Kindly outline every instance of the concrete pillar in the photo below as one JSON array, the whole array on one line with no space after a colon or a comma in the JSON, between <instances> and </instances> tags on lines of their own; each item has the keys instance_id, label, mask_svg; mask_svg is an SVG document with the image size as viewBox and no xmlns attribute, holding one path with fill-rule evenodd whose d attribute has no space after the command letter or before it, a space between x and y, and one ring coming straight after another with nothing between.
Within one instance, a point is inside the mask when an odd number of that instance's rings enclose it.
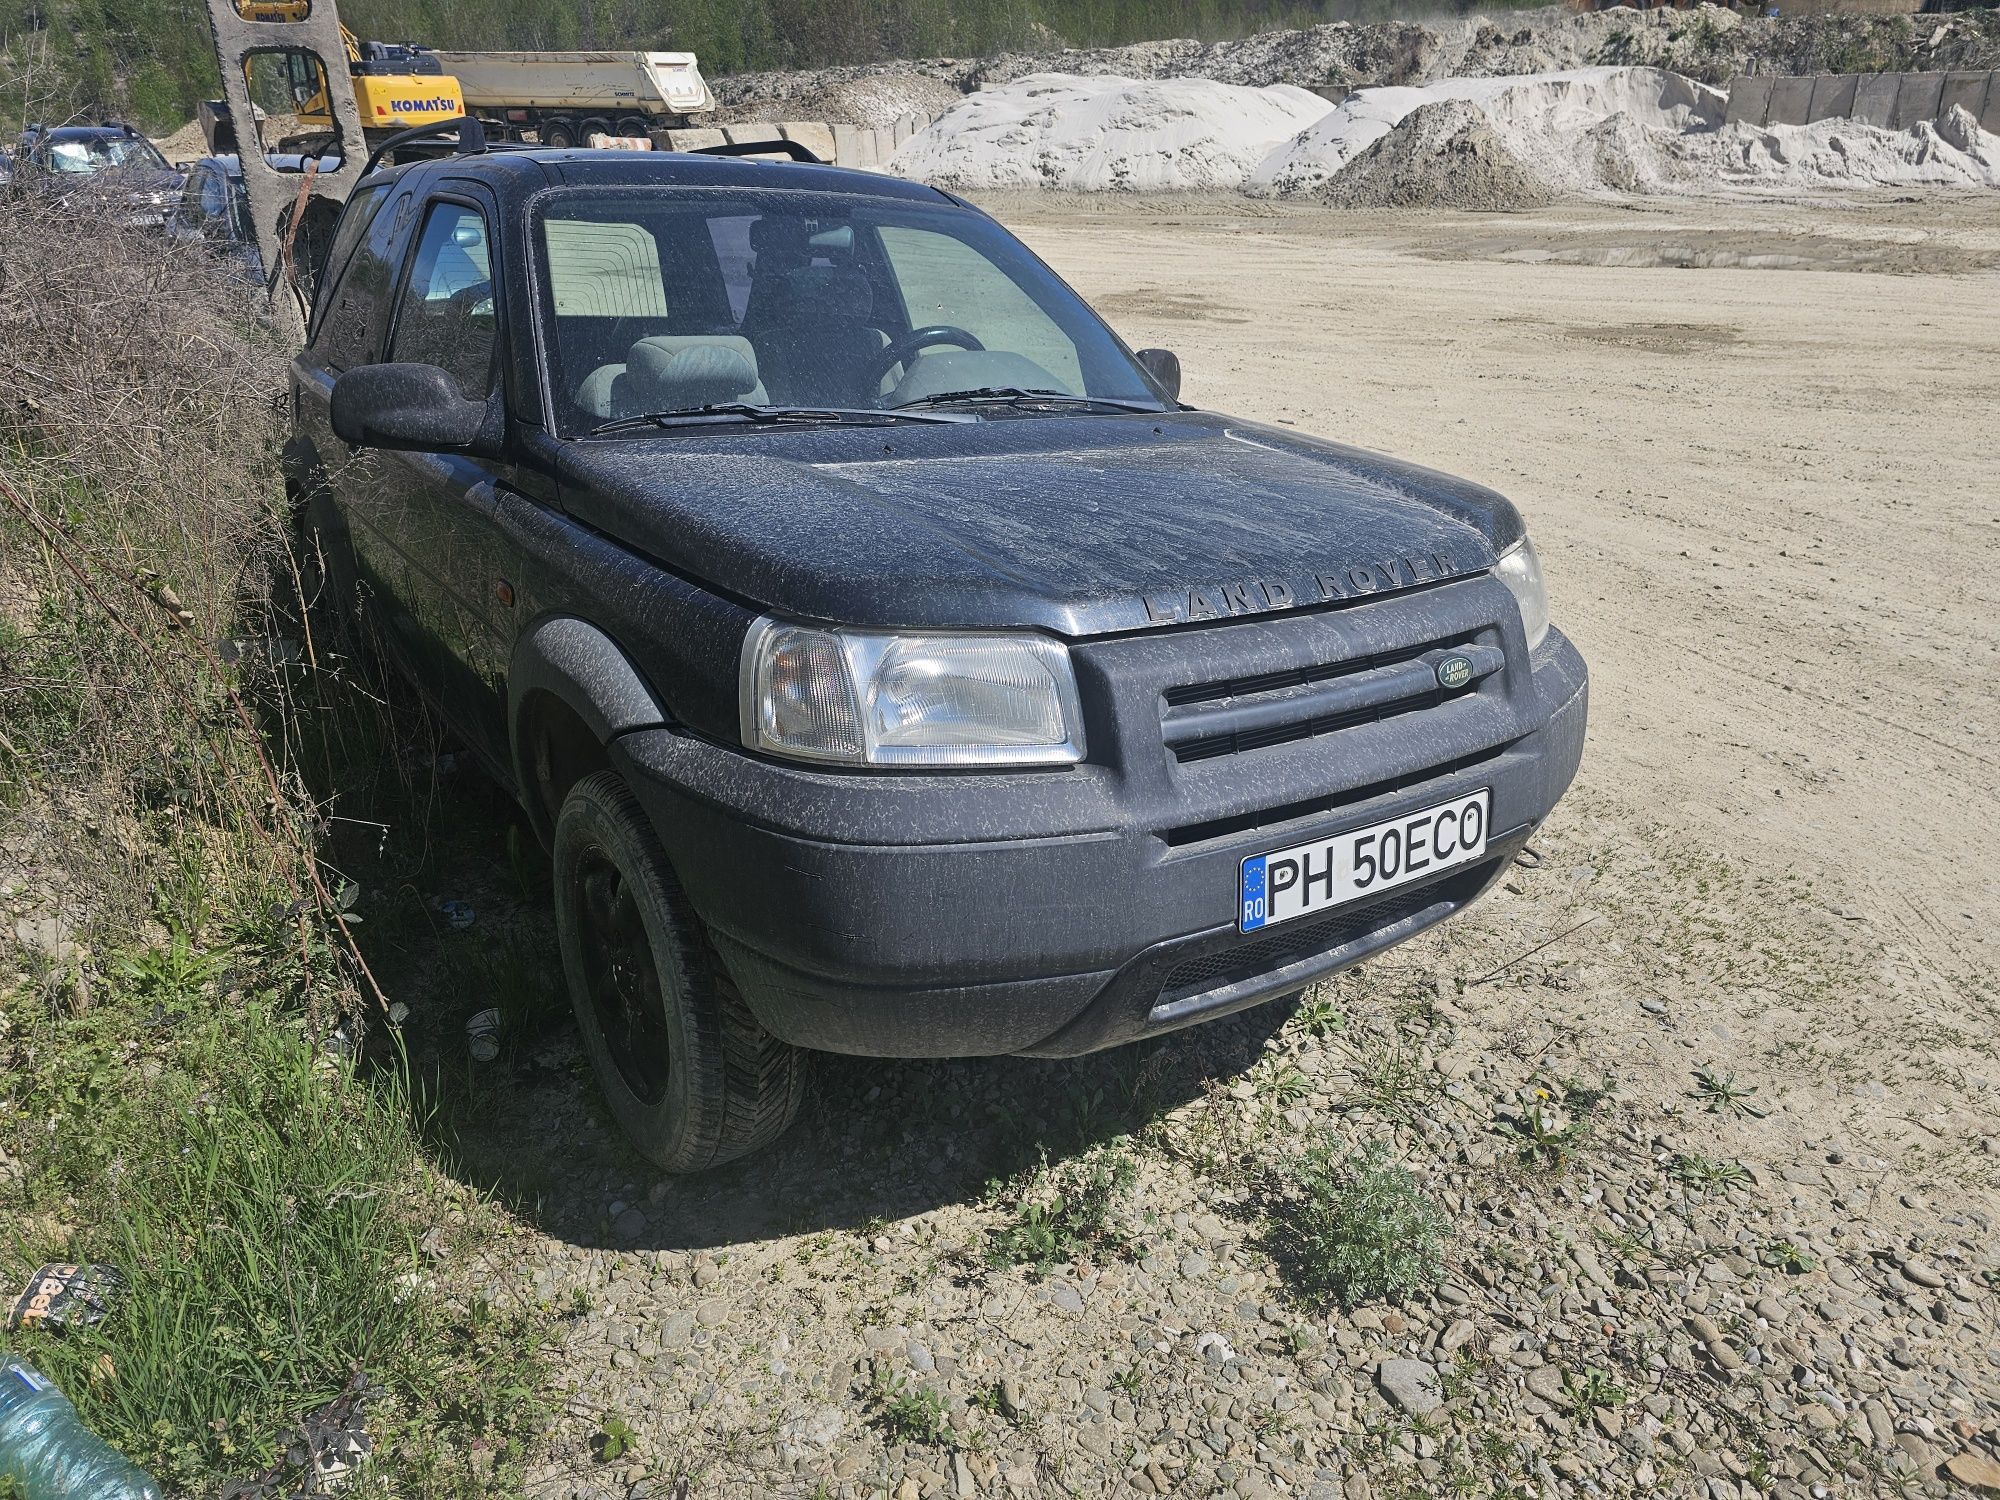
<instances>
[{"instance_id":1,"label":"concrete pillar","mask_svg":"<svg viewBox=\"0 0 2000 1500\"><path fill-rule=\"evenodd\" d=\"M1819 75L1814 78L1808 113L1808 122L1832 118L1843 119L1852 115L1857 89L1858 75L1848 74Z\"/></svg>"},{"instance_id":2,"label":"concrete pillar","mask_svg":"<svg viewBox=\"0 0 2000 1500\"><path fill-rule=\"evenodd\" d=\"M687 128L683 129L671 129L665 132L669 150L690 151L726 144L728 139L724 131L717 128Z\"/></svg>"},{"instance_id":3,"label":"concrete pillar","mask_svg":"<svg viewBox=\"0 0 2000 1500\"><path fill-rule=\"evenodd\" d=\"M1988 88L1979 117L1983 130L2000 135L2000 69L1988 74Z\"/></svg>"},{"instance_id":4,"label":"concrete pillar","mask_svg":"<svg viewBox=\"0 0 2000 1500\"><path fill-rule=\"evenodd\" d=\"M866 132L872 142L872 148L878 168L885 168L897 149L897 144L893 129L884 127L873 127Z\"/></svg>"},{"instance_id":5,"label":"concrete pillar","mask_svg":"<svg viewBox=\"0 0 2000 1500\"><path fill-rule=\"evenodd\" d=\"M1901 75L1895 109L1890 122L1890 129L1905 130L1920 122L1931 121L1938 115L1945 75L1941 73L1911 73Z\"/></svg>"},{"instance_id":6,"label":"concrete pillar","mask_svg":"<svg viewBox=\"0 0 2000 1500\"><path fill-rule=\"evenodd\" d=\"M873 171L880 166L880 160L875 147L875 132L870 128L835 122L831 127L835 145L835 162L842 167Z\"/></svg>"},{"instance_id":7,"label":"concrete pillar","mask_svg":"<svg viewBox=\"0 0 2000 1500\"><path fill-rule=\"evenodd\" d=\"M1726 122L1731 124L1742 123L1759 127L1766 123L1773 81L1770 77L1741 76L1729 82Z\"/></svg>"},{"instance_id":8,"label":"concrete pillar","mask_svg":"<svg viewBox=\"0 0 2000 1500\"><path fill-rule=\"evenodd\" d=\"M833 131L824 122L784 122L778 128L783 139L802 145L825 163L836 160L836 146Z\"/></svg>"},{"instance_id":9,"label":"concrete pillar","mask_svg":"<svg viewBox=\"0 0 2000 1500\"><path fill-rule=\"evenodd\" d=\"M1814 81L1811 77L1788 76L1774 79L1768 112L1767 123L1771 125L1803 125L1808 122Z\"/></svg>"},{"instance_id":10,"label":"concrete pillar","mask_svg":"<svg viewBox=\"0 0 2000 1500\"><path fill-rule=\"evenodd\" d=\"M921 116L909 115L896 120L892 128L895 144L899 146L927 125L928 121Z\"/></svg>"},{"instance_id":11,"label":"concrete pillar","mask_svg":"<svg viewBox=\"0 0 2000 1500\"><path fill-rule=\"evenodd\" d=\"M1899 88L1900 74L1869 74L1859 78L1850 118L1859 122L1887 129L1895 112Z\"/></svg>"}]
</instances>

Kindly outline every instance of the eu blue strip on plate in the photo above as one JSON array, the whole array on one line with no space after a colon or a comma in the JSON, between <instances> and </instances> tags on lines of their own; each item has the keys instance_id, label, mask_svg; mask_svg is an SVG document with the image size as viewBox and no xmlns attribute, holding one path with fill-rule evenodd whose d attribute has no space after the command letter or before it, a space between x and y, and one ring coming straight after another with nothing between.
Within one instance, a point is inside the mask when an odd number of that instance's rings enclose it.
<instances>
[{"instance_id":1,"label":"eu blue strip on plate","mask_svg":"<svg viewBox=\"0 0 2000 1500\"><path fill-rule=\"evenodd\" d=\"M1268 856L1258 855L1245 860L1242 867L1242 883L1240 917L1240 931L1253 931L1265 925L1268 914L1268 904L1266 898L1266 863Z\"/></svg>"}]
</instances>

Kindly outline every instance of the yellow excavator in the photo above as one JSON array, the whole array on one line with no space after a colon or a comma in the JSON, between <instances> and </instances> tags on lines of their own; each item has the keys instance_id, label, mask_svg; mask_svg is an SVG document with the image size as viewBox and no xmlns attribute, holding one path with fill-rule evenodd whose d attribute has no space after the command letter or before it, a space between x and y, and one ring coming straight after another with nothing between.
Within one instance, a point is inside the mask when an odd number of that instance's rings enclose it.
<instances>
[{"instance_id":1,"label":"yellow excavator","mask_svg":"<svg viewBox=\"0 0 2000 1500\"><path fill-rule=\"evenodd\" d=\"M459 81L445 72L435 53L423 46L358 40L344 24L340 28L350 79L368 145L372 148L388 135L412 126L456 118L466 113ZM277 141L263 143L267 150L315 155L337 133L326 78L314 59L298 51L273 55L283 66L297 125ZM256 22L298 22L309 16L312 0L235 0L235 9L244 20ZM217 100L202 110L202 122L211 152L236 149L235 132L226 107ZM251 82L246 61L246 83Z\"/></svg>"}]
</instances>

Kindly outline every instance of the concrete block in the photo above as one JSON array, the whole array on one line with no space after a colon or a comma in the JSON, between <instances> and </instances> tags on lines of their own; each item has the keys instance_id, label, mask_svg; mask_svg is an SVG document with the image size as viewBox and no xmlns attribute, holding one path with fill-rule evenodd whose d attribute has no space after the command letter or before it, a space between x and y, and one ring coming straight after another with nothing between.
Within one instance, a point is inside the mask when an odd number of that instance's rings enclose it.
<instances>
[{"instance_id":1,"label":"concrete block","mask_svg":"<svg viewBox=\"0 0 2000 1500\"><path fill-rule=\"evenodd\" d=\"M785 122L779 127L782 138L804 146L823 162L833 162L836 158L836 144L832 129L824 122Z\"/></svg>"},{"instance_id":2,"label":"concrete block","mask_svg":"<svg viewBox=\"0 0 2000 1500\"><path fill-rule=\"evenodd\" d=\"M689 151L727 144L727 137L723 129L715 128L684 128L680 129L670 129L665 132L668 150Z\"/></svg>"},{"instance_id":3,"label":"concrete block","mask_svg":"<svg viewBox=\"0 0 2000 1500\"><path fill-rule=\"evenodd\" d=\"M1896 108L1891 118L1890 129L1906 130L1918 123L1933 120L1938 114L1945 75L1941 73L1908 73L1900 76Z\"/></svg>"},{"instance_id":4,"label":"concrete block","mask_svg":"<svg viewBox=\"0 0 2000 1500\"><path fill-rule=\"evenodd\" d=\"M1728 86L1727 124L1744 123L1755 126L1766 124L1773 82L1772 78L1744 76L1733 79Z\"/></svg>"},{"instance_id":5,"label":"concrete block","mask_svg":"<svg viewBox=\"0 0 2000 1500\"><path fill-rule=\"evenodd\" d=\"M1979 117L1982 128L1991 133L2000 134L2000 69L1989 74L1988 90Z\"/></svg>"},{"instance_id":6,"label":"concrete block","mask_svg":"<svg viewBox=\"0 0 2000 1500\"><path fill-rule=\"evenodd\" d=\"M920 116L910 115L898 119L891 127L895 144L899 146L929 123Z\"/></svg>"},{"instance_id":7,"label":"concrete block","mask_svg":"<svg viewBox=\"0 0 2000 1500\"><path fill-rule=\"evenodd\" d=\"M1808 122L1814 81L1811 77L1788 76L1774 79L1766 124L1774 125L1802 125Z\"/></svg>"},{"instance_id":8,"label":"concrete block","mask_svg":"<svg viewBox=\"0 0 2000 1500\"><path fill-rule=\"evenodd\" d=\"M1850 117L1858 122L1886 129L1895 111L1901 74L1869 74L1859 78Z\"/></svg>"},{"instance_id":9,"label":"concrete block","mask_svg":"<svg viewBox=\"0 0 2000 1500\"><path fill-rule=\"evenodd\" d=\"M1954 106L1964 108L1975 120L1979 118L1986 103L1990 73L1968 71L1945 73L1937 114L1942 119Z\"/></svg>"},{"instance_id":10,"label":"concrete block","mask_svg":"<svg viewBox=\"0 0 2000 1500\"><path fill-rule=\"evenodd\" d=\"M1844 119L1852 114L1859 76L1851 74L1837 75L1819 75L1814 78L1808 113L1808 122L1826 119Z\"/></svg>"},{"instance_id":11,"label":"concrete block","mask_svg":"<svg viewBox=\"0 0 2000 1500\"><path fill-rule=\"evenodd\" d=\"M872 127L866 133L871 137L878 169L885 169L897 148L897 143L892 129L887 127Z\"/></svg>"},{"instance_id":12,"label":"concrete block","mask_svg":"<svg viewBox=\"0 0 2000 1500\"><path fill-rule=\"evenodd\" d=\"M768 122L745 122L724 125L720 127L728 144L742 144L766 141L779 137L778 127Z\"/></svg>"}]
</instances>

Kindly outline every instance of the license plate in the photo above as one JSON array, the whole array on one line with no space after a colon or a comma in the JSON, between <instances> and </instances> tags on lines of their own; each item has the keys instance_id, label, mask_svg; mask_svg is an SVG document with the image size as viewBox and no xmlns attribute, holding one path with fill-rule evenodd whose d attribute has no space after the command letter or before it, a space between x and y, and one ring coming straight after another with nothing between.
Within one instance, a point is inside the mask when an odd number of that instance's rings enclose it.
<instances>
[{"instance_id":1,"label":"license plate","mask_svg":"<svg viewBox=\"0 0 2000 1500\"><path fill-rule=\"evenodd\" d=\"M1489 789L1481 789L1454 800L1366 827L1242 861L1239 930L1249 932L1349 903L1479 859L1486 846Z\"/></svg>"}]
</instances>

